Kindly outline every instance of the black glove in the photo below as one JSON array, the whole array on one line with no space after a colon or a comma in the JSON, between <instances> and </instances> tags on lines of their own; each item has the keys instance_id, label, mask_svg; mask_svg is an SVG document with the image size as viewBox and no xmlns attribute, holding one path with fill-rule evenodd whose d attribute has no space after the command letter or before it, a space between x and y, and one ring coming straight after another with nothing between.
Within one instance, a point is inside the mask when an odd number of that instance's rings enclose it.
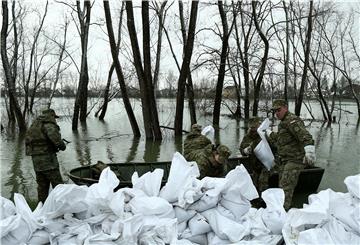
<instances>
[{"instance_id":1,"label":"black glove","mask_svg":"<svg viewBox=\"0 0 360 245\"><path fill-rule=\"evenodd\" d=\"M66 145L63 141L62 144L60 144L58 148L60 149L58 150L65 151L66 147Z\"/></svg>"}]
</instances>

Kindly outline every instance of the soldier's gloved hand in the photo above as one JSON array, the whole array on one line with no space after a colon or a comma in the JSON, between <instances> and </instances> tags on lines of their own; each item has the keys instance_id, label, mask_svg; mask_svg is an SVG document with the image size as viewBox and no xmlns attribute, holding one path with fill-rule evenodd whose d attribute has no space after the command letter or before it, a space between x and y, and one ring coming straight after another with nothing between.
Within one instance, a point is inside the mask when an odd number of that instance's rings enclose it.
<instances>
[{"instance_id":1,"label":"soldier's gloved hand","mask_svg":"<svg viewBox=\"0 0 360 245\"><path fill-rule=\"evenodd\" d=\"M266 136L269 137L270 137L270 136L272 132L272 130L271 129L267 129L265 130L264 131Z\"/></svg>"},{"instance_id":2,"label":"soldier's gloved hand","mask_svg":"<svg viewBox=\"0 0 360 245\"><path fill-rule=\"evenodd\" d=\"M304 147L305 152L305 156L303 160L303 164L304 163L309 166L314 166L316 160L315 147L314 145L308 145Z\"/></svg>"},{"instance_id":3,"label":"soldier's gloved hand","mask_svg":"<svg viewBox=\"0 0 360 245\"><path fill-rule=\"evenodd\" d=\"M243 150L246 155L251 155L252 153L252 148L253 147L249 146L247 147Z\"/></svg>"}]
</instances>

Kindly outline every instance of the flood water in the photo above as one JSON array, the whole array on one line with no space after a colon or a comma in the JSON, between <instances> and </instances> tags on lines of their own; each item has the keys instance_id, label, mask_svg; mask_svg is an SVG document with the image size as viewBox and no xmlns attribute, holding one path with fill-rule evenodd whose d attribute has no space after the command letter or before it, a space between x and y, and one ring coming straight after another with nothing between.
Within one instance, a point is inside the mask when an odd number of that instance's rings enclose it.
<instances>
[{"instance_id":1,"label":"flood water","mask_svg":"<svg viewBox=\"0 0 360 245\"><path fill-rule=\"evenodd\" d=\"M133 137L126 113L121 100L113 100L109 105L107 114L103 123L94 117L94 110L90 113L86 125L79 124L78 132L71 131L71 112L74 103L73 99L56 98L53 103L53 107L60 116L58 123L61 128L62 137L70 141L65 152L59 152L58 157L61 171L66 183L73 183L66 174L73 168L83 165L93 164L100 160L106 163L113 162L118 163L132 161L149 162L170 160L176 151L182 152L182 142L186 137L175 138L172 130L163 129L163 140L159 142L146 141L144 137L138 138ZM320 185L319 190L330 188L336 191L346 192L346 187L343 181L346 176L358 174L360 170L360 131L357 116L356 103L342 101L341 110L336 110L334 114L339 122L328 125L318 121L305 120L305 124L315 140L317 160L316 165L326 169ZM25 156L23 139L12 135L6 128L1 134L1 196L11 198L14 193L22 193L27 200L37 200L37 195L35 177L31 157ZM228 112L224 105L220 122L219 142L228 146L232 151L232 157L239 154L238 147L246 131L244 121L237 121L226 116ZM160 124L164 126L173 127L173 119L175 115L175 99L158 99L158 107ZM139 126L143 127L141 108L141 103L137 100L132 101ZM212 116L205 116L198 113L198 123L204 126L211 125ZM312 113L317 119L323 118L318 103L311 103ZM184 114L184 129L189 130L191 126L186 108ZM301 117L306 118L312 117L303 106ZM2 115L5 115L4 101L1 100ZM289 110L293 111L293 103L290 103ZM43 107L40 105L36 107L40 112ZM275 130L279 121L275 120ZM338 103L337 108L341 107Z\"/></svg>"}]
</instances>

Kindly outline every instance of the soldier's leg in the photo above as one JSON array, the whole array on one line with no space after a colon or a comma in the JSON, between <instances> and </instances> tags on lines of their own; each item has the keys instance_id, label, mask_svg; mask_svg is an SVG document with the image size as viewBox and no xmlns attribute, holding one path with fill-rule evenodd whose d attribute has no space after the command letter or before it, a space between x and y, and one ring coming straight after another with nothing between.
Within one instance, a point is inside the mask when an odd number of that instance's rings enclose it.
<instances>
[{"instance_id":1,"label":"soldier's leg","mask_svg":"<svg viewBox=\"0 0 360 245\"><path fill-rule=\"evenodd\" d=\"M38 187L37 186L38 195L38 199L39 203L40 201L44 203L48 195L49 185L50 187L50 181L48 180L46 171L36 171L36 179Z\"/></svg>"},{"instance_id":2,"label":"soldier's leg","mask_svg":"<svg viewBox=\"0 0 360 245\"><path fill-rule=\"evenodd\" d=\"M46 171L48 172L48 179L49 179L53 189L54 188L59 184L63 184L64 183L60 172L59 169L54 169Z\"/></svg>"},{"instance_id":3,"label":"soldier's leg","mask_svg":"<svg viewBox=\"0 0 360 245\"><path fill-rule=\"evenodd\" d=\"M263 168L259 176L258 183L258 188L259 194L263 191L267 189L269 184L270 171L269 171L265 168Z\"/></svg>"},{"instance_id":4,"label":"soldier's leg","mask_svg":"<svg viewBox=\"0 0 360 245\"><path fill-rule=\"evenodd\" d=\"M285 194L285 201L284 206L285 210L286 210L290 209L292 201L293 194L299 178L300 172L304 167L304 165L291 162L289 162L284 165L279 181L279 187L283 189Z\"/></svg>"}]
</instances>

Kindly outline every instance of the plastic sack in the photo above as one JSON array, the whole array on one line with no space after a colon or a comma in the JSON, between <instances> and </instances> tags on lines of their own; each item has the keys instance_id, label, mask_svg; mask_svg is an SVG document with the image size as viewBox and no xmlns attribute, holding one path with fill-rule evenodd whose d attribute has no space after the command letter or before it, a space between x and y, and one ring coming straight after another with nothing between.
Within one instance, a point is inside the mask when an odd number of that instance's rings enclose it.
<instances>
[{"instance_id":1,"label":"plastic sack","mask_svg":"<svg viewBox=\"0 0 360 245\"><path fill-rule=\"evenodd\" d=\"M359 199L360 199L360 174L353 176L349 176L345 178L344 182L347 187L347 188L349 192L350 193L355 196Z\"/></svg>"},{"instance_id":2,"label":"plastic sack","mask_svg":"<svg viewBox=\"0 0 360 245\"><path fill-rule=\"evenodd\" d=\"M200 199L188 207L189 210L195 210L198 212L202 212L206 210L210 209L216 206L219 201L219 196L210 196L206 193Z\"/></svg>"},{"instance_id":3,"label":"plastic sack","mask_svg":"<svg viewBox=\"0 0 360 245\"><path fill-rule=\"evenodd\" d=\"M217 210L218 209L214 208L201 213L208 221L212 229L219 238L225 240L229 240L232 242L236 242L240 241L243 237L249 234L249 229L243 225L232 220L226 217L221 215Z\"/></svg>"},{"instance_id":4,"label":"plastic sack","mask_svg":"<svg viewBox=\"0 0 360 245\"><path fill-rule=\"evenodd\" d=\"M215 131L213 127L214 126L209 125L205 127L204 127L201 132L201 134L207 137L208 138L209 138L213 145L215 143L214 139Z\"/></svg>"},{"instance_id":5,"label":"plastic sack","mask_svg":"<svg viewBox=\"0 0 360 245\"><path fill-rule=\"evenodd\" d=\"M143 190L146 195L151 196L158 196L159 194L160 189L163 175L165 170L161 169L156 169L152 172L148 172L139 177L137 172L134 172L131 179L132 180L132 184L134 189L139 189Z\"/></svg>"},{"instance_id":6,"label":"plastic sack","mask_svg":"<svg viewBox=\"0 0 360 245\"><path fill-rule=\"evenodd\" d=\"M186 183L188 178L195 178L201 175L200 174L197 164L194 162L187 162L185 158L177 151L173 156L171 165L168 179L166 185L161 189L160 193L160 197L165 199L171 203L178 201L179 191L183 188L183 184Z\"/></svg>"},{"instance_id":7,"label":"plastic sack","mask_svg":"<svg viewBox=\"0 0 360 245\"><path fill-rule=\"evenodd\" d=\"M285 195L283 190L279 188L272 188L264 191L261 195L266 204L266 207L262 213L262 219L264 223L269 230L271 230L272 234L281 234L282 228L286 220L287 214L283 206L285 198Z\"/></svg>"},{"instance_id":8,"label":"plastic sack","mask_svg":"<svg viewBox=\"0 0 360 245\"><path fill-rule=\"evenodd\" d=\"M174 218L175 214L172 205L170 204L165 200L161 198L157 197L150 197L145 196L141 197L136 197L132 199L129 203L132 213L136 214L149 215L157 215L161 217L168 218Z\"/></svg>"},{"instance_id":9,"label":"plastic sack","mask_svg":"<svg viewBox=\"0 0 360 245\"><path fill-rule=\"evenodd\" d=\"M248 212L251 207L251 205L250 201L245 198L240 194L235 192L234 193L228 192L227 193L220 201L220 204L234 215L235 221L239 221L244 214Z\"/></svg>"},{"instance_id":10,"label":"plastic sack","mask_svg":"<svg viewBox=\"0 0 360 245\"><path fill-rule=\"evenodd\" d=\"M267 170L271 169L274 163L274 156L272 152L269 144L265 136L264 130L268 129L270 126L270 122L268 118L266 118L258 128L257 131L261 139L260 143L254 148L254 153L256 156L262 163L266 168Z\"/></svg>"},{"instance_id":11,"label":"plastic sack","mask_svg":"<svg viewBox=\"0 0 360 245\"><path fill-rule=\"evenodd\" d=\"M186 210L180 207L175 206L174 208L175 214L176 219L177 217L178 223L183 223L181 222L187 221L193 217L195 216L196 212L195 210Z\"/></svg>"},{"instance_id":12,"label":"plastic sack","mask_svg":"<svg viewBox=\"0 0 360 245\"><path fill-rule=\"evenodd\" d=\"M199 213L197 213L193 218L189 220L188 225L192 235L197 235L206 233L212 230L211 229L211 228L204 216L203 216Z\"/></svg>"}]
</instances>

